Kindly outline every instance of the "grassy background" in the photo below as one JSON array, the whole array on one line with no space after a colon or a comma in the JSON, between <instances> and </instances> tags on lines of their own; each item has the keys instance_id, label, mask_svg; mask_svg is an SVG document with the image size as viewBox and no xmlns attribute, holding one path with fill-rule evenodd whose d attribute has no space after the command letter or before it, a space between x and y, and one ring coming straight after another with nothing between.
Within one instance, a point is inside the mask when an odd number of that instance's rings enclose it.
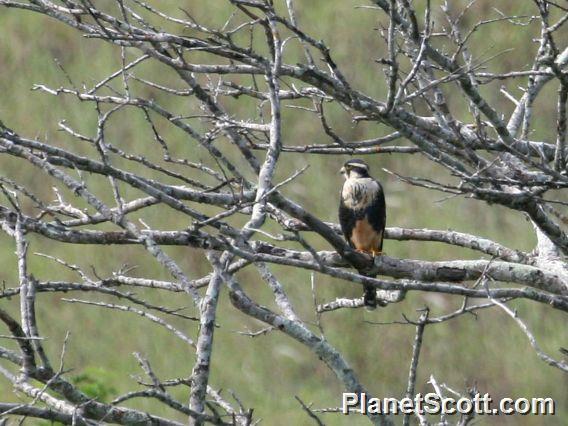
<instances>
[{"instance_id":1,"label":"grassy background","mask_svg":"<svg viewBox=\"0 0 568 426\"><path fill-rule=\"evenodd\" d=\"M95 132L96 116L93 106L69 97L55 97L29 89L39 82L52 87L69 84L54 60L58 60L76 85L89 87L120 67L120 50L96 40L84 39L76 32L52 20L26 12L1 9L0 64L0 119L23 135L40 138L83 154L93 154L94 150L57 130L57 122L63 119L77 130L90 135ZM66 303L57 295L38 295L39 324L51 356L57 360L66 331L71 332L65 366L73 369L68 375L106 401L136 387L134 376L141 373L131 353L135 351L146 355L161 378L189 376L194 361L193 351L160 327L134 315ZM506 314L493 310L427 328L416 390L423 393L432 390L427 384L430 375L458 391L474 385L494 397L555 397L559 415L546 419L546 424L561 425L568 409L567 378L537 359L526 338ZM230 305L224 291L220 301L211 383L215 388L230 389L268 425L305 424L309 421L294 398L294 394L318 407L339 406L342 389L332 373L308 350L277 332L252 339L237 332L260 329L262 325L243 316ZM513 248L530 251L536 242L532 228L521 214L459 197L439 202L443 196L393 180L382 168L416 176L440 176L442 172L418 156L375 155L365 158L386 188L389 226L449 228L491 238ZM400 319L402 313L416 317L415 309L428 305L435 316L457 308L462 301L445 296L411 293L404 302L370 313L363 310L333 312L322 317L326 338L345 355L367 388L378 396L401 396L405 391L414 327L373 325L364 321L382 322ZM325 40L354 86L375 96L384 96L384 75L374 60L384 55L384 44L376 31L380 13L355 7L361 2L335 1L297 1L299 22L315 37ZM341 182L336 170L348 157L283 154L277 175L280 180L304 164L311 168L283 191L324 220L336 220L337 193ZM167 274L139 247L74 247L31 236L31 251L57 256L104 276L126 264L138 266L134 275L168 280ZM538 22L520 28L503 23L482 28L472 39L472 52L483 59L514 47L487 64L494 72L528 67L538 46L530 40L538 33ZM159 163L162 157L140 112L126 109L110 120L107 138L122 149L138 152ZM513 304L535 333L542 348L553 355L568 339L564 316L542 306L521 302ZM428 259L478 258L480 254L435 243L385 241L385 251L392 256ZM283 135L286 144L329 143L318 122L299 109L284 109ZM315 322L309 273L274 266L303 320ZM0 157L3 174L31 188L45 200L53 200L52 182L17 160ZM378 124L355 124L338 107L326 109L334 130L350 141L387 134L389 130ZM535 139L554 140L555 87L549 86L536 104ZM177 155L212 165L206 153L179 131L156 118L161 133ZM200 111L193 98L174 98L132 82L136 95L150 97L180 115ZM224 22L231 11L225 2L184 1L184 6L195 16L213 25ZM318 300L325 301L342 296L358 296L361 288L317 274L315 278ZM166 249L192 278L209 272L202 253L188 248ZM9 287L17 285L13 242L2 233L0 240L1 278ZM151 208L142 215L147 223L162 230L187 226L187 219L161 208ZM39 279L78 279L67 270L43 258L31 256L31 272ZM246 291L268 306L273 306L270 292L252 269L238 274ZM183 86L164 66L149 62L137 68L137 75L176 87ZM160 305L193 307L185 297L153 291L137 291L138 295ZM482 89L488 101L507 115L514 106L499 93L500 81ZM480 0L463 21L468 28L480 17L495 17L494 1ZM482 424L541 425L541 417L484 418ZM248 117L254 110L254 104L244 99L226 101L226 107L238 117ZM530 2L498 2L503 13L535 14ZM445 91L458 117L467 117L467 103L451 86ZM103 179L87 176L88 186L109 203L108 183ZM166 408L145 400L133 400L128 405L166 415L170 414ZM326 414L327 424L367 424L365 420ZM0 391L1 401L20 399L1 378ZM170 321L191 336L198 335L195 323ZM0 305L16 313L19 300L0 300ZM433 17L439 26L445 24L435 1ZM517 96L523 80L519 80L507 88ZM301 60L299 51L291 51L288 61ZM312 235L310 239L319 249L327 246ZM134 170L137 166L116 160L117 165ZM188 398L186 392L174 392L183 402ZM121 188L131 198L138 193ZM220 141L219 147L225 149L226 141ZM76 293L67 297L87 297ZM263 38L258 34L258 49Z\"/></svg>"}]
</instances>

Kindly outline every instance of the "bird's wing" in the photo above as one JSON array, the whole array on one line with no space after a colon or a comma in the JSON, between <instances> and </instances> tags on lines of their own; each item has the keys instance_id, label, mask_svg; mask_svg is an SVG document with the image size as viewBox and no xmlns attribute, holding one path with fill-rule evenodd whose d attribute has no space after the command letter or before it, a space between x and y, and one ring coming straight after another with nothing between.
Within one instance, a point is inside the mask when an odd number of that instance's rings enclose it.
<instances>
[{"instance_id":1,"label":"bird's wing","mask_svg":"<svg viewBox=\"0 0 568 426\"><path fill-rule=\"evenodd\" d=\"M375 180L378 186L378 190L373 198L373 199L367 209L367 218L372 228L381 234L381 238L379 248L379 250L382 250L382 243L386 221L386 206L383 188L382 187L379 182Z\"/></svg>"},{"instance_id":2,"label":"bird's wing","mask_svg":"<svg viewBox=\"0 0 568 426\"><path fill-rule=\"evenodd\" d=\"M352 209L349 208L345 205L342 196L340 198L339 212L338 213L340 226L343 233L344 237L350 246L353 247L351 239L352 232L355 225L356 218Z\"/></svg>"}]
</instances>

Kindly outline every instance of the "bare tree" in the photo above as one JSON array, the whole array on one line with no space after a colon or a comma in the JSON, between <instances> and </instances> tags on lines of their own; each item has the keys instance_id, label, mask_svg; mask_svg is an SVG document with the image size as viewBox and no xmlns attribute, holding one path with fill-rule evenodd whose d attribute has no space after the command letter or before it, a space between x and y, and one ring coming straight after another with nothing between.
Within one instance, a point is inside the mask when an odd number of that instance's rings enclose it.
<instances>
[{"instance_id":1,"label":"bare tree","mask_svg":"<svg viewBox=\"0 0 568 426\"><path fill-rule=\"evenodd\" d=\"M121 49L123 66L90 88L70 83L62 88L37 83L34 90L93 104L99 116L95 127L85 134L63 121L58 127L90 150L88 156L56 141L50 142L11 130L10 123L0 123L1 156L20 159L55 183L55 198L18 183L18 176L0 177L4 201L0 208L1 229L14 240L18 260L19 284L1 291L3 299L20 294L20 319L0 308L0 317L19 346L14 350L0 347L0 372L28 402L0 404L1 415L43 418L70 424L145 424L176 425L180 422L127 407L124 403L134 398L152 398L189 418L190 424L252 424L252 411L237 399L221 396L209 383L218 298L224 287L234 307L267 326L260 333L277 330L309 348L334 374L347 392L366 393L358 375L318 328L299 317L272 265L303 269L376 289L384 303L398 303L410 292L433 292L464 300L461 309L436 319L425 313L418 319L403 321L417 326L406 395L414 395L424 328L486 308L501 308L520 325L540 359L566 373L568 365L541 350L532 332L506 303L520 298L568 313L567 221L568 151L566 144L566 105L568 90L568 50L559 34L567 28L568 8L550 0L533 0L533 16L491 15L468 27L461 22L474 2L454 11L447 0L440 3L444 23L433 23L430 0L413 4L407 0L374 0L364 7L377 16L387 56L377 62L385 71L386 89L382 98L354 87L333 57L333 48L309 35L309 23L298 21L293 1L228 0L235 11L222 27L212 27L183 10L170 14L142 0L119 0L100 4L86 0L0 0L0 6L51 17L86 37L100 39ZM486 238L454 231L387 227L385 238L400 241L432 241L476 251L478 260L444 259L433 261L356 254L344 241L336 224L323 222L281 191L305 171L301 169L279 182L274 172L287 153L366 156L381 153L425 157L443 172L440 179L395 174L404 182L455 196L467 197L524 213L534 228L539 243L531 253L509 248ZM107 404L90 398L66 378L64 346L59 361L48 359L34 312L37 292L77 292L115 296L126 304L69 298L63 300L133 313L166 328L195 350L195 362L188 361L187 377L163 381L154 372L148 359L136 356L147 379L140 382L141 387ZM122 270L105 279L59 259L53 259L77 273L77 282L36 279L28 267L28 236L34 234L61 244L140 245L172 276L170 282L133 276ZM495 59L469 47L472 35L490 25L506 23L513 31L530 22L540 23L539 50L530 67L501 73L490 71ZM141 112L163 158L157 162L136 152L126 152L108 137L111 116L127 108ZM299 107L319 122L330 144L285 144L283 137L282 107ZM379 122L393 132L369 140L347 141L332 129L323 107L337 104L356 122ZM556 141L531 140L531 131L540 111L532 107L545 85L558 87ZM199 314L197 318L143 300L122 289L135 287L180 293L192 300ZM206 252L212 273L194 280L163 248L167 246L189 246ZM255 269L273 293L277 311L263 306L244 290L235 274L243 268ZM208 167L195 156L179 155L159 130L173 125L212 159L217 167ZM191 223L186 229L170 230L150 226L143 220L146 210L157 208L183 215ZM146 63L157 63L176 74L180 87L169 87L137 75L137 68ZM496 109L483 97L483 86L496 87L515 105L511 115ZM319 314L345 308L361 308L364 300L342 298L314 306ZM165 320L169 316L200 322L196 341ZM257 114L239 118L228 106L233 99L255 103ZM458 91L470 115L458 116L445 98L448 91ZM329 248L317 251L304 236L315 232ZM507 85L529 80L520 99L509 92ZM169 99L187 99L187 111L170 109ZM171 394L172 387L187 388L187 400L179 401ZM391 417L369 414L373 424L394 424ZM323 424L314 409L299 401L311 419ZM90 181L92 175L108 181L104 191ZM443 392L432 378L435 392Z\"/></svg>"}]
</instances>

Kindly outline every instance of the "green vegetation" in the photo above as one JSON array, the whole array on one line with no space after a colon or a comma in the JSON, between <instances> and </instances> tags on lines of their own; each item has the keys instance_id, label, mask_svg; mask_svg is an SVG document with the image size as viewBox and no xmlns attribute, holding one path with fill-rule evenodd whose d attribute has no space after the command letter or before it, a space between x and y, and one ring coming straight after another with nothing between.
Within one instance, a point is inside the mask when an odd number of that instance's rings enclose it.
<instances>
[{"instance_id":1,"label":"green vegetation","mask_svg":"<svg viewBox=\"0 0 568 426\"><path fill-rule=\"evenodd\" d=\"M71 382L76 385L83 392L88 396L102 402L110 402L110 398L117 393L117 389L110 385L114 380L113 375L101 368L96 367L94 368L85 368L81 374L74 375Z\"/></svg>"},{"instance_id":2,"label":"green vegetation","mask_svg":"<svg viewBox=\"0 0 568 426\"><path fill-rule=\"evenodd\" d=\"M86 153L94 151L56 129L61 119L88 135L95 132L96 115L91 106L70 97L56 97L30 90L35 83L55 87L69 84L57 61L77 86L91 86L120 67L120 49L85 37L52 20L27 12L1 9L0 18L0 94L0 120L23 135L36 136ZM416 392L430 392L429 375L459 391L473 385L494 397L554 397L559 415L550 418L522 417L485 419L482 424L517 425L563 425L568 414L568 388L565 377L538 359L521 330L503 313L492 309L427 329ZM136 376L143 376L132 352L144 353L161 379L190 376L194 352L166 330L134 314L67 303L58 295L38 294L39 326L48 339L45 343L53 360L59 357L66 332L70 332L65 359L66 374L90 396L108 401L136 387ZM247 318L232 307L225 291L221 297L215 337L217 349L213 354L212 385L229 398L230 389L268 425L308 424L309 420L293 396L317 407L338 407L342 389L332 373L305 348L276 332L253 338L237 333L264 327ZM394 180L382 167L406 175L438 176L441 172L421 157L377 154L366 158L387 192L387 226L441 229L449 228L489 237L510 247L530 251L536 242L532 227L521 214L472 200L450 198ZM415 328L403 325L387 326L368 323L401 320L401 314L417 317L416 309L428 305L435 316L459 307L461 300L432 294L413 294L403 302L370 313L363 310L343 310L323 315L321 320L326 336L346 357L369 390L379 396L402 397L406 384ZM371 10L353 8L362 2L336 1L297 2L300 22L335 50L335 58L354 82L377 96L384 95L384 74L373 60L384 55L384 43L374 30L381 15ZM345 157L285 154L276 180L282 180L303 165L310 165L308 171L283 190L323 220L335 222L340 176L336 173ZM73 247L30 236L30 253L48 253L106 277L126 264L138 266L133 275L170 278L140 247ZM508 31L505 23L484 27L473 39L473 47L484 59L515 45L525 48L503 53L492 61L502 70L530 62L538 46L529 40L539 31L536 24ZM159 161L161 156L144 119L138 112L124 110L111 120L109 133L119 147ZM559 347L568 345L568 331L564 315L527 302L513 304L538 337L541 348L556 355ZM430 259L478 258L479 254L434 243L385 241L385 251L391 256ZM299 110L285 109L283 133L286 144L330 142L318 123ZM316 321L308 272L275 267L303 320ZM387 134L388 130L377 125L355 124L339 109L329 109L329 119L335 131L351 141ZM14 176L48 201L55 197L51 189L54 183L22 168L18 161L0 159L3 176ZM179 154L214 166L205 152L197 148L179 132L159 122L161 133ZM360 295L361 288L315 274L318 301ZM193 279L209 273L202 253L190 248L166 249ZM0 233L0 278L7 287L18 286L13 241ZM47 259L32 255L31 272L40 279L78 280L75 274ZM228 2L185 1L184 7L222 23L229 14ZM186 313L195 314L191 299L154 290L135 292L152 303L172 307L187 306ZM138 84L135 89L182 114L198 110L191 98L171 99ZM154 207L143 219L163 229L186 227L188 220ZM238 274L246 290L271 307L271 293L251 270ZM163 67L149 62L141 67L138 74L177 88L180 83ZM542 108L551 119L538 124L534 138L553 139L555 102L538 102L536 108ZM470 26L484 13L491 14L492 0L480 0L464 20ZM499 110L509 113L513 105L499 93L497 81L494 91L486 96ZM166 415L166 409L147 400L132 400L127 405ZM228 105L236 116L246 117L253 106L241 98ZM192 336L197 336L197 324L175 318L170 322ZM20 399L0 376L1 401ZM505 13L525 14L531 4L502 4ZM0 300L0 306L16 313L18 306L17 298ZM331 425L347 424L341 415L326 414L324 420ZM87 177L100 194L109 186L105 180ZM317 248L327 247L320 239L308 236ZM462 108L463 100L448 95L451 103ZM184 402L188 397L180 389L173 394ZM354 422L348 424L368 424L364 418Z\"/></svg>"}]
</instances>

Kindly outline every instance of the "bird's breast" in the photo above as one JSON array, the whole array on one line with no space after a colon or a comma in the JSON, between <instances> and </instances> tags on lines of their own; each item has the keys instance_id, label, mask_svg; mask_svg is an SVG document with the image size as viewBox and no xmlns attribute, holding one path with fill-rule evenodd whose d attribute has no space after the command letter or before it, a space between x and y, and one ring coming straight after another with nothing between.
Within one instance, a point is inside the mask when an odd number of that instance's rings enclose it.
<instances>
[{"instance_id":1,"label":"bird's breast","mask_svg":"<svg viewBox=\"0 0 568 426\"><path fill-rule=\"evenodd\" d=\"M346 207L357 210L360 209L364 209L370 205L380 190L379 184L371 178L361 178L359 179L350 179L346 180L343 187L341 196Z\"/></svg>"}]
</instances>

